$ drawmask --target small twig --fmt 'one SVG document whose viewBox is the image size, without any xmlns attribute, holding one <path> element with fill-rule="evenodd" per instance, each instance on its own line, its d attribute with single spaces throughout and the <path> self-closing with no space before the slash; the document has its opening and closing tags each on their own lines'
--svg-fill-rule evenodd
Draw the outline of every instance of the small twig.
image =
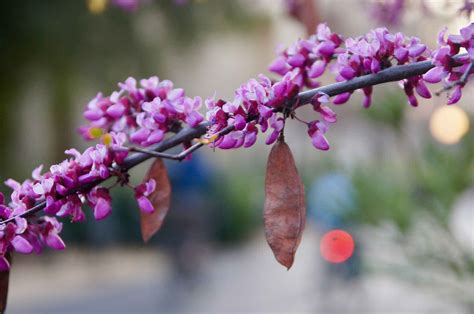
<svg viewBox="0 0 474 314">
<path fill-rule="evenodd" d="M 149 150 L 137 147 L 131 147 L 130 146 L 129 151 L 134 152 L 138 152 L 146 154 L 155 157 L 174 160 L 182 161 L 183 160 L 190 154 L 204 145 L 202 142 L 198 142 L 187 149 L 183 151 L 178 154 L 171 154 L 153 151 L 154 150 Z"/>
<path fill-rule="evenodd" d="M 466 70 L 463 74 L 460 80 L 461 84 L 464 85 L 467 83 L 468 76 L 469 76 L 471 71 L 472 71 L 474 65 L 474 61 L 471 61 L 471 62 L 468 66 Z"/>
<path fill-rule="evenodd" d="M 466 70 L 463 74 L 460 79 L 456 81 L 446 85 L 445 87 L 435 93 L 436 96 L 440 96 L 442 93 L 447 91 L 451 89 L 456 86 L 460 86 L 462 87 L 467 83 L 468 77 L 471 73 L 470 73 L 472 70 L 474 66 L 474 61 L 471 61 Z"/>
<path fill-rule="evenodd" d="M 306 121 L 301 119 L 302 118 L 300 118 L 295 114 L 294 113 L 291 117 L 304 124 L 307 125 L 310 123 Z"/>
</svg>

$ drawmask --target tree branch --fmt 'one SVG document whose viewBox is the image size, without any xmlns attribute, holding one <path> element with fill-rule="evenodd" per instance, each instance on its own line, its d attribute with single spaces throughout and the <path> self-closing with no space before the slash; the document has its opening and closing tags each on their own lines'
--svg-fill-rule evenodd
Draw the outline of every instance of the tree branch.
<svg viewBox="0 0 474 314">
<path fill-rule="evenodd" d="M 377 85 L 389 82 L 397 81 L 425 73 L 429 70 L 434 67 L 430 61 L 424 61 L 405 65 L 393 66 L 383 70 L 375 74 L 370 74 L 354 78 L 348 81 L 344 81 L 324 86 L 314 89 L 302 92 L 299 95 L 299 100 L 300 106 L 309 103 L 314 96 L 321 92 L 331 96 L 333 96 L 352 91 L 365 87 Z"/>
<path fill-rule="evenodd" d="M 351 80 L 335 83 L 299 93 L 296 102 L 298 107 L 309 103 L 314 96 L 321 92 L 331 96 L 353 91 L 361 88 L 400 80 L 425 73 L 429 70 L 434 67 L 430 61 L 423 61 L 415 63 L 390 67 L 375 74 L 371 74 L 355 78 Z M 169 149 L 205 135 L 209 126 L 209 122 L 205 122 L 194 128 L 187 128 L 180 131 L 175 135 L 154 146 L 150 150 L 160 153 Z M 127 157 L 122 165 L 116 170 L 127 171 L 152 157 L 149 153 L 139 152 Z M 44 201 L 37 204 L 20 215 L 22 217 L 28 217 L 38 212 L 44 208 L 46 204 Z M 79 189 L 70 192 L 73 193 L 80 191 L 87 191 L 106 180 L 100 179 L 84 185 Z M 193 151 L 203 146 L 203 145 L 196 145 L 178 154 L 176 159 L 185 158 L 179 155 L 183 154 L 187 155 L 189 150 Z M 220 135 L 224 135 L 231 132 L 235 127 L 231 125 L 220 131 Z M 0 222 L 0 224 L 5 224 L 14 220 L 17 217 L 12 217 Z M 461 54 L 456 57 L 462 57 Z"/>
<path fill-rule="evenodd" d="M 136 147 L 131 147 L 127 150 L 130 151 L 137 152 L 149 155 L 151 157 L 163 158 L 168 159 L 180 161 L 184 160 L 188 156 L 198 149 L 202 147 L 206 144 L 208 144 L 203 141 L 196 143 L 178 154 L 171 154 L 159 152 L 155 150 L 144 149 Z M 233 124 L 221 130 L 214 134 L 213 133 L 213 138 L 217 139 L 222 135 L 229 134 L 227 133 L 231 132 L 234 128 Z M 209 141 L 210 144 L 213 141 Z"/>
</svg>

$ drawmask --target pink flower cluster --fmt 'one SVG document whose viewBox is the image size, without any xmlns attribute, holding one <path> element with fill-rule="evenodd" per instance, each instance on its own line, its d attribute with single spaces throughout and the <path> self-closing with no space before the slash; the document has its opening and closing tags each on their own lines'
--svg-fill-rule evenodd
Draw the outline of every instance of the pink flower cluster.
<svg viewBox="0 0 474 314">
<path fill-rule="evenodd" d="M 327 131 L 330 124 L 335 123 L 337 120 L 336 114 L 327 106 L 323 104 L 329 103 L 329 96 L 323 93 L 317 93 L 313 98 L 311 102 L 315 111 L 318 112 L 322 120 L 315 120 L 308 123 L 308 134 L 311 138 L 313 146 L 318 149 L 323 150 L 329 150 L 330 146 L 325 136 L 324 135 Z"/>
<path fill-rule="evenodd" d="M 101 187 L 85 188 L 89 183 L 102 181 L 110 177 L 113 165 L 122 163 L 128 152 L 121 149 L 125 138 L 122 134 L 111 133 L 109 145 L 99 144 L 87 149 L 81 154 L 73 148 L 65 152 L 72 157 L 56 165 L 51 166 L 48 172 L 41 175 L 42 165 L 35 169 L 32 174 L 32 178 L 20 183 L 10 178 L 4 183 L 13 190 L 10 196 L 11 200 L 9 204 L 5 204 L 4 197 L 0 194 L 0 218 L 4 220 L 14 218 L 10 223 L 0 225 L 0 270 L 9 268 L 5 255 L 10 249 L 22 253 L 41 252 L 41 248 L 45 245 L 58 250 L 64 249 L 65 245 L 59 236 L 62 226 L 54 217 L 43 217 L 36 219 L 28 220 L 18 217 L 37 204 L 44 201 L 46 204 L 44 210 L 46 214 L 62 217 L 70 217 L 73 222 L 82 221 L 86 218 L 81 206 L 86 203 L 93 209 L 94 217 L 98 220 L 105 218 L 111 213 L 111 199 L 108 189 Z"/>
<path fill-rule="evenodd" d="M 369 32 L 363 36 L 355 38 L 350 38 L 345 41 L 346 51 L 338 55 L 336 65 L 335 65 L 337 72 L 336 80 L 341 81 L 353 79 L 355 77 L 378 72 L 386 68 L 391 67 L 393 62 L 398 65 L 427 60 L 429 56 L 426 46 L 416 37 L 406 37 L 403 33 L 390 34 L 386 28 L 379 28 Z M 415 91 L 422 97 L 430 99 L 431 95 L 424 82 L 421 75 L 402 80 L 401 84 L 410 104 L 416 107 L 418 103 L 414 91 Z M 362 88 L 364 96 L 363 104 L 365 108 L 369 107 L 371 103 L 372 87 Z M 342 104 L 348 101 L 352 92 L 341 94 L 336 96 L 333 101 L 334 104 Z"/>
<path fill-rule="evenodd" d="M 265 141 L 268 146 L 277 140 L 285 125 L 285 118 L 293 113 L 293 108 L 288 106 L 296 106 L 298 101 L 297 96 L 301 86 L 294 82 L 297 71 L 286 72 L 281 81 L 273 83 L 265 75 L 260 75 L 258 80 L 253 79 L 244 84 L 235 91 L 235 99 L 231 102 L 211 98 L 206 100 L 206 104 L 209 110 L 206 117 L 211 124 L 208 134 L 211 137 L 230 125 L 234 125 L 234 131 L 215 140 L 213 145 L 222 149 L 227 149 L 251 146 L 255 143 L 259 128 L 262 133 L 266 132 L 268 128 L 272 130 Z M 312 100 L 314 110 L 321 116 L 322 121 L 316 120 L 308 123 L 308 133 L 312 139 L 313 146 L 322 150 L 329 150 L 329 145 L 324 135 L 328 128 L 328 124 L 336 122 L 336 114 L 327 106 L 322 104 L 329 102 L 329 97 L 324 94 L 320 94 Z"/>
<path fill-rule="evenodd" d="M 343 42 L 342 36 L 332 32 L 326 24 L 319 24 L 316 33 L 308 38 L 299 40 L 286 49 L 280 48 L 277 53 L 277 58 L 269 65 L 269 70 L 283 76 L 292 71 L 293 82 L 302 88 L 306 86 L 310 88 L 318 87 L 320 83 L 314 80 L 320 77 L 325 71 L 327 66 L 335 54 L 345 52 L 340 46 Z"/>
<path fill-rule="evenodd" d="M 438 43 L 440 47 L 432 52 L 432 61 L 435 67 L 423 75 L 423 79 L 430 83 L 436 83 L 443 81 L 444 86 L 448 89 L 453 88 L 448 99 L 448 104 L 453 104 L 458 102 L 462 95 L 462 89 L 465 85 L 468 77 L 472 72 L 472 62 L 474 62 L 474 22 L 468 26 L 461 29 L 459 35 L 450 35 L 445 39 L 447 29 L 443 29 L 438 36 Z M 461 49 L 465 49 L 468 53 L 455 59 L 454 56 L 460 53 Z"/>
<path fill-rule="evenodd" d="M 260 75 L 258 80 L 253 79 L 242 85 L 235 92 L 235 98 L 230 102 L 213 98 L 209 98 L 205 101 L 208 111 L 206 117 L 211 124 L 207 137 L 211 137 L 228 126 L 233 125 L 235 130 L 228 134 L 218 138 L 213 142 L 213 146 L 225 149 L 244 147 L 250 147 L 255 143 L 258 131 L 257 124 L 262 132 L 266 132 L 269 127 L 273 130 L 266 140 L 266 144 L 271 144 L 276 141 L 284 126 L 284 121 L 283 117 L 278 117 L 277 111 L 283 111 L 287 101 L 295 98 L 299 91 L 299 86 L 294 83 L 294 73 L 290 72 L 285 75 L 281 81 L 273 84 L 267 76 Z"/>
<path fill-rule="evenodd" d="M 90 140 L 104 133 L 112 132 L 121 132 L 127 134 L 131 143 L 147 146 L 161 142 L 168 131 L 176 131 L 180 128 L 183 122 L 192 127 L 196 126 L 204 119 L 198 111 L 202 104 L 202 100 L 198 97 L 192 98 L 186 97 L 183 88 L 173 88 L 173 83 L 168 80 L 160 81 L 156 76 L 148 79 L 142 79 L 138 87 L 135 78 L 129 78 L 123 83 L 119 83 L 120 91 L 115 91 L 109 96 L 105 97 L 100 93 L 90 101 L 83 116 L 89 121 L 88 125 L 80 128 L 80 132 L 84 138 Z"/>
</svg>

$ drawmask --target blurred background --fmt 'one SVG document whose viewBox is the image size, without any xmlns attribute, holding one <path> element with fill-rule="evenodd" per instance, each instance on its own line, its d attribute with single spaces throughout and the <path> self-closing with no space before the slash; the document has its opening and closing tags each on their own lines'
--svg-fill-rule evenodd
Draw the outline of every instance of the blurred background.
<svg viewBox="0 0 474 314">
<path fill-rule="evenodd" d="M 173 186 L 172 207 L 162 230 L 148 246 L 141 243 L 138 212 L 131 192 L 124 189 L 115 190 L 113 215 L 104 221 L 72 225 L 64 220 L 64 237 L 69 248 L 63 252 L 48 252 L 40 256 L 15 256 L 10 283 L 9 313 L 37 313 L 280 312 L 341 313 L 474 313 L 474 112 L 472 87 L 466 86 L 462 101 L 455 107 L 445 107 L 445 96 L 421 101 L 419 108 L 410 108 L 396 82 L 376 89 L 372 109 L 362 110 L 360 96 L 353 97 L 348 104 L 334 108 L 340 121 L 327 134 L 333 148 L 328 152 L 315 151 L 302 125 L 289 122 L 286 136 L 306 185 L 309 219 L 294 266 L 289 272 L 276 262 L 264 238 L 262 223 L 265 165 L 269 149 L 261 139 L 252 149 L 225 151 L 203 149 L 194 154 L 192 161 L 167 163 Z M 11 177 L 23 181 L 40 162 L 46 166 L 64 159 L 65 148 L 86 146 L 75 131 L 83 122 L 81 114 L 85 105 L 99 90 L 108 94 L 130 75 L 139 78 L 157 75 L 185 89 L 188 95 L 232 97 L 235 87 L 265 71 L 278 44 L 288 44 L 307 35 L 305 25 L 294 18 L 291 1 L 278 0 L 138 1 L 81 0 L 26 0 L 2 2 L 0 36 L 0 182 Z M 465 1 L 404 1 L 405 8 L 388 27 L 393 32 L 401 30 L 434 47 L 437 33 L 446 24 L 453 33 L 469 22 L 456 11 Z M 347 37 L 360 35 L 375 27 L 387 24 L 373 9 L 382 1 L 344 0 L 304 0 L 312 7 L 308 27 L 319 21 L 327 21 L 331 29 Z M 319 254 L 320 239 L 326 231 L 341 227 L 354 235 L 356 252 L 346 263 L 331 266 Z M 132 178 L 138 183 L 149 165 L 142 165 L 132 171 Z M 300 116 L 312 114 L 307 107 Z M 331 83 L 330 73 L 323 82 Z"/>
</svg>

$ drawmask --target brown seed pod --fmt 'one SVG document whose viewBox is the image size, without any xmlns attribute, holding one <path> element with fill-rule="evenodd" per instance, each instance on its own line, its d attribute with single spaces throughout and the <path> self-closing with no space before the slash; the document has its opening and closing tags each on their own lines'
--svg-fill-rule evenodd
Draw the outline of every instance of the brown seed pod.
<svg viewBox="0 0 474 314">
<path fill-rule="evenodd" d="M 265 187 L 264 222 L 266 239 L 272 250 L 278 262 L 289 269 L 293 264 L 295 254 L 300 242 L 306 219 L 305 195 L 303 182 L 299 176 L 290 148 L 283 140 L 279 140 L 273 147 L 268 158 Z"/>
</svg>

